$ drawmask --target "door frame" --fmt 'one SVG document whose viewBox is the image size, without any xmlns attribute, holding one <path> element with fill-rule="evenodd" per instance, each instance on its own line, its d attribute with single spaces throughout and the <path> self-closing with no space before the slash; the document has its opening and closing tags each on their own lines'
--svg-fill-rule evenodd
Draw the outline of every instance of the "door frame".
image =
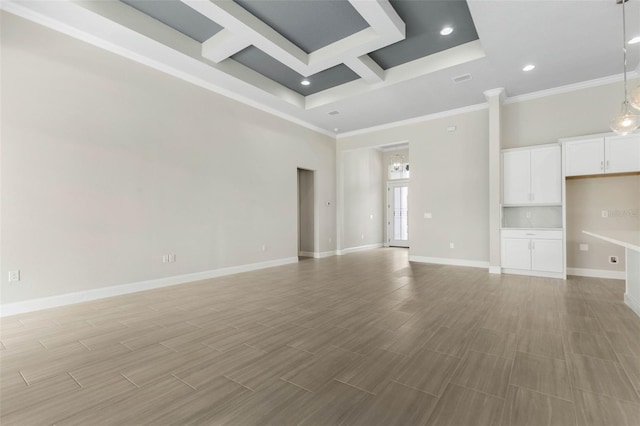
<svg viewBox="0 0 640 426">
<path fill-rule="evenodd" d="M 318 193 L 317 170 L 306 167 L 298 166 L 296 169 L 296 211 L 297 229 L 296 236 L 297 240 L 296 244 L 297 256 L 320 258 L 321 257 L 320 248 L 320 233 L 319 214 Z M 309 252 L 301 251 L 300 246 L 301 231 L 300 228 L 300 200 L 299 196 L 300 192 L 300 184 L 299 177 L 300 171 L 309 172 L 311 173 L 313 182 L 313 196 L 312 200 L 313 204 L 313 219 L 314 223 L 313 230 L 313 252 Z"/>
<path fill-rule="evenodd" d="M 393 211 L 392 207 L 393 201 L 391 188 L 406 186 L 409 190 L 410 183 L 409 179 L 400 179 L 387 181 L 386 210 L 386 240 L 384 245 L 387 247 L 391 246 L 396 247 L 403 247 L 410 248 L 410 239 L 408 234 L 408 240 L 399 244 L 395 244 L 391 245 L 393 234 Z M 407 205 L 409 206 L 410 203 L 408 195 Z M 409 217 L 407 215 L 407 222 L 409 222 Z M 409 223 L 408 224 L 408 229 L 410 229 Z"/>
</svg>

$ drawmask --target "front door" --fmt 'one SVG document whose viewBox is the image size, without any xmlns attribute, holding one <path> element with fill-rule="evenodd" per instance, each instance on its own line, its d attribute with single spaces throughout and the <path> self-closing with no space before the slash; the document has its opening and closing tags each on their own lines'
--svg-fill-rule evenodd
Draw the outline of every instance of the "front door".
<svg viewBox="0 0 640 426">
<path fill-rule="evenodd" d="M 388 183 L 387 200 L 387 236 L 389 246 L 402 247 L 409 247 L 408 226 L 408 183 Z"/>
</svg>

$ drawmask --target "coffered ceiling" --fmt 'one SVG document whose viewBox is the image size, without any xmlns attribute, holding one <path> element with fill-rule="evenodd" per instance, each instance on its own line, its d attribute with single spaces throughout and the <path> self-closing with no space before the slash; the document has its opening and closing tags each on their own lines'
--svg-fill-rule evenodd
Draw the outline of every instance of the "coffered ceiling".
<svg viewBox="0 0 640 426">
<path fill-rule="evenodd" d="M 193 83 L 326 132 L 340 133 L 482 103 L 484 90 L 503 86 L 510 97 L 621 73 L 621 10 L 614 0 L 208 0 L 116 0 L 94 1 L 51 0 L 3 0 L 2 8 Z M 640 34 L 640 0 L 628 0 L 629 38 Z M 628 46 L 630 70 L 635 70 L 640 60 L 640 44 Z M 521 68 L 530 63 L 537 67 L 526 73 Z M 446 26 L 453 31 L 441 33 Z"/>
</svg>

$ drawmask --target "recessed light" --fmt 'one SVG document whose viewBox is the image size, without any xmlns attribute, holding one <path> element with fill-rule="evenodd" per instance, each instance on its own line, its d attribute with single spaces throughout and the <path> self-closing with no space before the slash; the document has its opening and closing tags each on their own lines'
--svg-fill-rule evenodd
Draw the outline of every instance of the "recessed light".
<svg viewBox="0 0 640 426">
<path fill-rule="evenodd" d="M 334 128 L 334 132 L 338 132 L 339 130 L 339 128 Z"/>
<path fill-rule="evenodd" d="M 444 36 L 449 35 L 454 31 L 452 27 L 448 26 L 445 26 L 440 32 L 440 34 Z"/>
<path fill-rule="evenodd" d="M 312 83 L 309 80 L 305 79 L 303 79 L 300 84 L 304 86 L 308 86 Z"/>
<path fill-rule="evenodd" d="M 523 71 L 527 72 L 532 70 L 535 69 L 535 65 L 531 64 L 529 64 L 523 67 Z"/>
<path fill-rule="evenodd" d="M 640 36 L 637 36 L 628 41 L 628 44 L 631 45 L 635 44 L 640 43 Z"/>
</svg>

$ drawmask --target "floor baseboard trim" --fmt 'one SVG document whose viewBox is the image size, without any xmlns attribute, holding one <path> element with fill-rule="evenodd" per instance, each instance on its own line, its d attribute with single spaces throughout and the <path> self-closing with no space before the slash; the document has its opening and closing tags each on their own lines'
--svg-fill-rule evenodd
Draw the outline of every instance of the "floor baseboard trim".
<svg viewBox="0 0 640 426">
<path fill-rule="evenodd" d="M 566 280 L 565 274 L 561 272 L 548 272 L 528 270 L 513 269 L 507 268 L 502 268 L 502 272 L 505 274 L 518 275 L 535 277 L 542 278 L 550 278 Z"/>
<path fill-rule="evenodd" d="M 628 294 L 630 293 L 625 293 L 624 296 L 624 300 L 625 304 L 631 308 L 639 317 L 640 315 L 640 303 L 634 299 Z"/>
<path fill-rule="evenodd" d="M 318 253 L 314 253 L 314 257 L 319 258 L 324 258 L 334 256 L 336 255 L 336 251 L 335 250 L 331 250 L 331 251 L 320 252 Z"/>
<path fill-rule="evenodd" d="M 448 258 L 426 257 L 421 256 L 409 255 L 409 262 L 428 263 L 446 265 L 457 266 L 461 266 L 481 268 L 489 268 L 489 261 L 480 261 L 461 259 Z"/>
<path fill-rule="evenodd" d="M 333 251 L 317 252 L 309 252 L 303 251 L 299 252 L 299 256 L 317 258 L 324 258 L 336 255 L 336 251 L 334 249 Z"/>
<path fill-rule="evenodd" d="M 501 274 L 502 272 L 502 268 L 499 266 L 489 266 L 489 273 L 494 274 Z"/>
<path fill-rule="evenodd" d="M 383 247 L 383 243 L 375 243 L 377 244 L 372 244 L 354 247 L 346 248 L 341 250 L 337 250 L 337 255 L 342 255 L 355 252 L 369 250 Z"/>
<path fill-rule="evenodd" d="M 290 257 L 275 260 L 222 268 L 194 273 L 168 277 L 132 283 L 118 285 L 47 297 L 0 305 L 0 317 L 5 317 L 30 312 L 73 304 L 153 289 L 177 285 L 234 274 L 290 264 L 298 262 L 298 257 Z"/>
<path fill-rule="evenodd" d="M 626 275 L 624 271 L 598 270 L 600 269 L 574 268 L 567 268 L 567 275 L 608 279 L 625 279 Z"/>
</svg>

